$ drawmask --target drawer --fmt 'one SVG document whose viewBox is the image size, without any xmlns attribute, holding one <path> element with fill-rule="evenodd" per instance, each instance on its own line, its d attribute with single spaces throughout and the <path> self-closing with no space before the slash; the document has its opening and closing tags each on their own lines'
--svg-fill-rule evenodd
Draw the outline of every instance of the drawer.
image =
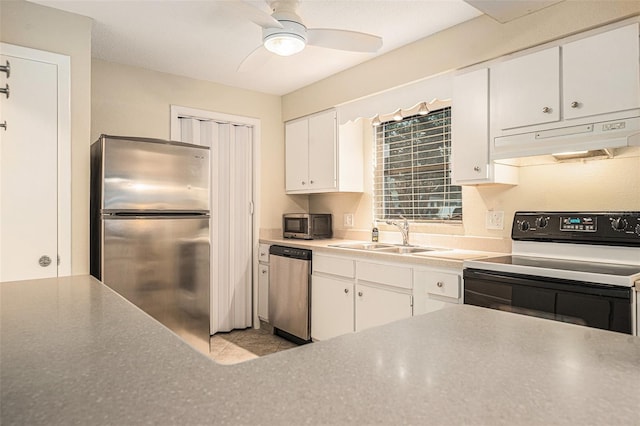
<svg viewBox="0 0 640 426">
<path fill-rule="evenodd" d="M 270 245 L 268 244 L 259 244 L 259 249 L 258 258 L 259 262 L 265 263 L 269 263 L 269 251 Z"/>
<path fill-rule="evenodd" d="M 427 293 L 442 296 L 454 298 L 458 299 L 460 296 L 460 276 L 456 274 L 437 272 L 432 272 L 427 275 L 426 289 Z"/>
<path fill-rule="evenodd" d="M 362 280 L 370 282 L 409 289 L 412 289 L 412 268 L 399 266 L 364 262 L 357 262 L 357 276 L 358 280 Z"/>
<path fill-rule="evenodd" d="M 312 268 L 313 272 L 319 272 L 353 279 L 355 276 L 355 260 L 319 255 L 313 254 Z"/>
</svg>

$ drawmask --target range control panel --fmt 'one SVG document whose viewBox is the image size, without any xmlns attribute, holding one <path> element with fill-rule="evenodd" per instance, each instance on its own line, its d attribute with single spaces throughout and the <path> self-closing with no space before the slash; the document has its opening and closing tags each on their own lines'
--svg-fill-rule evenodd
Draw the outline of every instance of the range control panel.
<svg viewBox="0 0 640 426">
<path fill-rule="evenodd" d="M 640 212 L 516 212 L 512 228 L 512 240 L 567 242 L 603 245 L 640 246 Z"/>
</svg>

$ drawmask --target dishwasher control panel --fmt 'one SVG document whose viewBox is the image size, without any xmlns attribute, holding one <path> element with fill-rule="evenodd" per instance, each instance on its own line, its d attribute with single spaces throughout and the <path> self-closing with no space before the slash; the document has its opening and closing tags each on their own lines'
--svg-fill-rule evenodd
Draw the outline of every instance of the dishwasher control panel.
<svg viewBox="0 0 640 426">
<path fill-rule="evenodd" d="M 305 260 L 311 260 L 312 256 L 312 250 L 298 248 L 275 245 L 271 245 L 269 251 L 270 255 L 274 255 L 279 256 Z"/>
</svg>

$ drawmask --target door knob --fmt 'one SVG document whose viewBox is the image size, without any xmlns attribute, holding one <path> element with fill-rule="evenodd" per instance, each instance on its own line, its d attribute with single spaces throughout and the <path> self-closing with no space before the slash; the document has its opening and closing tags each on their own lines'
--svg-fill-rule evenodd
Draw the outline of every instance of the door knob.
<svg viewBox="0 0 640 426">
<path fill-rule="evenodd" d="M 345 288 L 344 290 L 345 294 L 348 294 L 349 293 L 349 289 Z"/>
<path fill-rule="evenodd" d="M 543 113 L 549 113 L 551 112 L 551 108 L 549 107 L 544 107 L 542 110 Z"/>
<path fill-rule="evenodd" d="M 44 255 L 39 258 L 39 265 L 42 267 L 46 267 L 50 265 L 52 261 L 50 257 L 46 255 Z"/>
<path fill-rule="evenodd" d="M 358 294 L 358 296 L 362 297 L 363 296 L 363 292 L 361 291 L 359 291 Z"/>
</svg>

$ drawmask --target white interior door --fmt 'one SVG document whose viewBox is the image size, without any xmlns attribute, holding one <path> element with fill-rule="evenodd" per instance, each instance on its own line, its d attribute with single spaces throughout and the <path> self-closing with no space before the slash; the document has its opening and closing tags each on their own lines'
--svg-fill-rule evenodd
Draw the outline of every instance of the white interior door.
<svg viewBox="0 0 640 426">
<path fill-rule="evenodd" d="M 201 131 L 202 140 L 210 140 L 212 168 L 212 212 L 212 300 L 211 333 L 249 327 L 252 325 L 252 157 L 251 129 L 249 127 L 211 121 L 203 121 Z"/>
<path fill-rule="evenodd" d="M 68 231 L 64 225 L 60 228 L 59 207 L 59 193 L 59 160 L 67 153 L 59 152 L 60 133 L 59 116 L 66 117 L 68 111 L 60 110 L 60 96 L 64 96 L 64 87 L 60 87 L 60 65 L 41 60 L 38 51 L 3 44 L 0 65 L 10 64 L 10 73 L 0 73 L 0 86 L 9 88 L 8 96 L 0 93 L 0 123 L 6 122 L 6 128 L 0 130 L 0 281 L 6 281 L 43 278 L 58 276 L 59 234 Z M 62 276 L 70 273 L 68 254 L 65 249 L 65 267 Z M 24 58 L 35 52 L 36 59 Z M 15 56 L 14 52 L 28 54 Z M 68 174 L 71 170 L 65 170 L 62 174 Z M 69 240 L 70 236 L 64 235 L 64 239 Z M 64 161 L 60 165 L 69 167 Z"/>
</svg>

